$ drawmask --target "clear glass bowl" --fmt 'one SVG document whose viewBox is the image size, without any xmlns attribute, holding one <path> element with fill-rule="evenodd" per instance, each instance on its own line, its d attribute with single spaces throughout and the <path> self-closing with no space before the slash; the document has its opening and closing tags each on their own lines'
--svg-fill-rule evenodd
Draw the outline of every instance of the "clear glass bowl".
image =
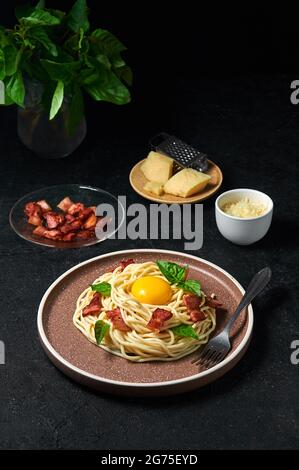
<svg viewBox="0 0 299 470">
<path fill-rule="evenodd" d="M 113 236 L 124 221 L 125 214 L 124 207 L 116 197 L 110 193 L 98 188 L 76 184 L 60 185 L 47 187 L 37 190 L 26 195 L 19 199 L 11 209 L 9 217 L 10 224 L 13 230 L 22 238 L 33 243 L 49 247 L 62 249 L 69 248 L 80 248 L 84 246 L 88 246 L 93 245 Z M 87 206 L 97 206 L 100 204 L 109 204 L 114 208 L 115 214 L 115 230 L 109 231 L 109 235 L 105 235 L 99 239 L 95 237 L 87 240 L 80 239 L 69 242 L 57 241 L 41 237 L 33 234 L 34 226 L 28 223 L 24 210 L 26 203 L 45 199 L 51 206 L 54 210 L 59 202 L 68 195 L 74 202 L 80 202 Z"/>
</svg>

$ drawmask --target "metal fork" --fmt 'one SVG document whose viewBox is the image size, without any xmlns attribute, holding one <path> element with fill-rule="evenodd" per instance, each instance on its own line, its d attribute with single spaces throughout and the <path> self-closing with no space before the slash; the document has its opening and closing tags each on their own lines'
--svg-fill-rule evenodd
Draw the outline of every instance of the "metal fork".
<svg viewBox="0 0 299 470">
<path fill-rule="evenodd" d="M 244 295 L 234 313 L 221 332 L 207 343 L 200 353 L 200 356 L 192 360 L 192 363 L 206 367 L 204 368 L 212 367 L 223 360 L 230 350 L 231 346 L 229 338 L 229 334 L 232 326 L 241 313 L 251 302 L 266 286 L 270 280 L 272 274 L 270 267 L 265 267 L 254 275 Z"/>
</svg>

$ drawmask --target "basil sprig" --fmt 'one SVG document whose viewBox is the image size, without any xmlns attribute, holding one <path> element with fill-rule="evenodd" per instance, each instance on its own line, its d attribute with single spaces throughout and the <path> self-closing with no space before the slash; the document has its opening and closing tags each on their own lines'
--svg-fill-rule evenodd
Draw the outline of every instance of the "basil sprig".
<svg viewBox="0 0 299 470">
<path fill-rule="evenodd" d="M 186 280 L 187 270 L 188 272 L 188 266 L 179 266 L 178 264 L 170 262 L 157 260 L 156 263 L 162 273 L 168 281 L 172 284 L 177 284 L 177 286 L 181 288 L 185 291 L 189 292 L 198 296 L 201 296 L 201 286 L 198 280 Z"/>
<path fill-rule="evenodd" d="M 93 284 L 91 285 L 91 289 L 96 292 L 100 293 L 102 296 L 107 297 L 111 295 L 111 285 L 107 282 L 99 282 L 101 283 Z"/>
<path fill-rule="evenodd" d="M 0 80 L 5 84 L 5 96 L 3 101 L 7 105 L 15 103 L 21 107 L 25 107 L 25 86 L 27 78 L 34 79 L 40 83 L 44 92 L 41 105 L 51 121 L 62 108 L 65 96 L 69 104 L 69 116 L 66 123 L 68 132 L 72 133 L 81 121 L 84 114 L 84 103 L 83 94 L 88 93 L 95 101 L 105 101 L 120 105 L 130 102 L 130 93 L 127 86 L 132 84 L 132 71 L 126 64 L 122 56 L 126 48 L 112 33 L 105 29 L 99 28 L 92 31 L 88 17 L 89 11 L 86 0 L 75 0 L 71 9 L 67 12 L 47 7 L 44 0 L 36 1 L 35 6 L 29 5 L 17 5 L 15 12 L 18 23 L 12 28 L 5 28 L 0 25 Z"/>
<path fill-rule="evenodd" d="M 191 325 L 181 324 L 171 329 L 175 335 L 184 337 L 188 337 L 199 340 L 199 338 L 196 332 L 192 326 Z"/>
<path fill-rule="evenodd" d="M 110 327 L 109 323 L 105 322 L 102 320 L 97 320 L 95 324 L 95 337 L 98 345 L 100 345 L 100 344 L 108 331 Z"/>
</svg>

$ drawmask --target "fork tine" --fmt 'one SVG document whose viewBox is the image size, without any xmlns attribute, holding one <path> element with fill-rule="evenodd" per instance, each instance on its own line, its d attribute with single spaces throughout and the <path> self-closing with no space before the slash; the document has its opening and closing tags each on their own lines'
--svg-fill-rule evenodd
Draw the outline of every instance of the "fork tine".
<svg viewBox="0 0 299 470">
<path fill-rule="evenodd" d="M 209 348 L 208 347 L 206 344 L 202 349 L 203 350 L 199 351 L 199 355 L 192 360 L 191 362 L 192 364 L 196 364 L 207 352 Z"/>
<path fill-rule="evenodd" d="M 212 363 L 217 354 L 217 351 L 212 351 L 212 353 L 207 357 L 206 358 L 203 362 L 204 367 L 208 368 L 210 363 Z"/>
<path fill-rule="evenodd" d="M 202 353 L 194 362 L 197 365 L 199 365 L 203 363 L 209 359 L 213 353 L 213 349 L 212 351 L 209 347 L 205 347 Z"/>
<path fill-rule="evenodd" d="M 216 355 L 209 360 L 207 366 L 210 368 L 221 362 L 225 355 L 221 352 L 217 352 Z"/>
</svg>

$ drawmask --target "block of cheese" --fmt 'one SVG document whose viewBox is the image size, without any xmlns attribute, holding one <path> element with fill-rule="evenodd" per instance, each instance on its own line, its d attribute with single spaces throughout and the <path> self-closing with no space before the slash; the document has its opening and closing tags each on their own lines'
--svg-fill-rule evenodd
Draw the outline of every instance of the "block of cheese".
<svg viewBox="0 0 299 470">
<path fill-rule="evenodd" d="M 144 186 L 144 190 L 148 191 L 159 196 L 164 193 L 163 186 L 161 183 L 159 183 L 152 181 L 148 181 Z"/>
<path fill-rule="evenodd" d="M 209 175 L 205 174 L 194 169 L 189 168 L 185 168 L 174 175 L 168 180 L 164 186 L 164 192 L 170 194 L 182 197 L 188 197 L 193 195 L 203 190 L 206 186 L 211 178 Z"/>
<path fill-rule="evenodd" d="M 158 153 L 153 151 L 151 151 L 145 161 L 141 166 L 141 169 L 145 177 L 150 181 L 157 182 L 163 184 L 171 177 L 173 168 L 173 159 L 167 156 Z"/>
</svg>

